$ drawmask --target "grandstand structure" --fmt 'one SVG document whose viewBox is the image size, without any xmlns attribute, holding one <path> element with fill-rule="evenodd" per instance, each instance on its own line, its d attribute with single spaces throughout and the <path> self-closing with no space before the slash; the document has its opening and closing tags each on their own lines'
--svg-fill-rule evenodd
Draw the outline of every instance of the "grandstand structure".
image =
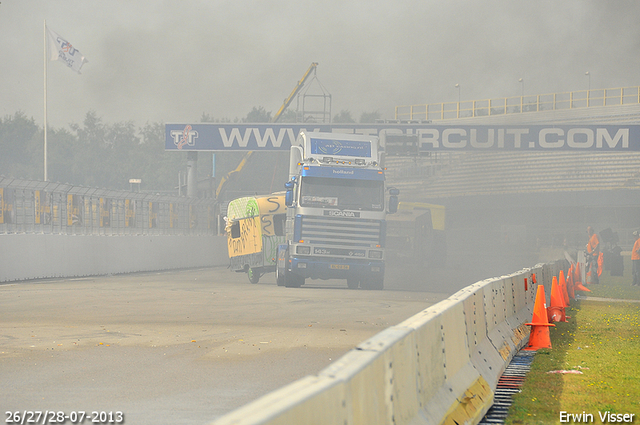
<svg viewBox="0 0 640 425">
<path fill-rule="evenodd" d="M 385 163 L 388 183 L 401 190 L 401 199 L 445 205 L 447 209 L 447 226 L 463 240 L 465 229 L 481 228 L 502 242 L 516 240 L 530 244 L 569 245 L 582 249 L 586 226 L 591 225 L 600 230 L 611 228 L 620 238 L 615 242 L 624 247 L 632 242 L 631 232 L 640 228 L 640 152 L 495 151 L 487 152 L 466 152 L 433 152 L 428 156 L 410 158 L 388 157 Z M 640 124 L 640 100 L 627 104 L 605 105 L 559 109 L 530 108 L 530 112 L 485 114 L 466 114 L 475 116 L 444 118 L 431 120 L 436 125 L 557 125 Z"/>
</svg>

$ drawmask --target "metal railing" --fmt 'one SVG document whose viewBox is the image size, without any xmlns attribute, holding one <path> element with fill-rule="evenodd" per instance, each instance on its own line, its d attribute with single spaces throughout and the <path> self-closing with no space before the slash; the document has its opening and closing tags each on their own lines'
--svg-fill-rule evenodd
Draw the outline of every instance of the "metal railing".
<svg viewBox="0 0 640 425">
<path fill-rule="evenodd" d="M 395 107 L 395 119 L 402 120 L 438 120 L 464 118 L 557 110 L 566 110 L 580 108 L 635 104 L 640 103 L 640 87 L 631 87 L 575 91 L 569 92 L 511 97 L 466 101 L 399 106 Z"/>
<path fill-rule="evenodd" d="M 218 204 L 212 199 L 189 198 L 156 194 L 94 188 L 51 182 L 14 179 L 0 176 L 0 234 L 15 233 L 32 233 L 86 235 L 195 235 L 218 234 Z"/>
</svg>

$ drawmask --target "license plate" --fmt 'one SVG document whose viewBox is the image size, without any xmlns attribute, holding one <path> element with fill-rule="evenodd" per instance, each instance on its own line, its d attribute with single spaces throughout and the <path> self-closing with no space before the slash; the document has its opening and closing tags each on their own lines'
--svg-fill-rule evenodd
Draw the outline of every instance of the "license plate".
<svg viewBox="0 0 640 425">
<path fill-rule="evenodd" d="M 335 264 L 331 264 L 330 268 L 333 269 L 347 270 L 349 269 L 349 265 L 343 265 Z"/>
</svg>

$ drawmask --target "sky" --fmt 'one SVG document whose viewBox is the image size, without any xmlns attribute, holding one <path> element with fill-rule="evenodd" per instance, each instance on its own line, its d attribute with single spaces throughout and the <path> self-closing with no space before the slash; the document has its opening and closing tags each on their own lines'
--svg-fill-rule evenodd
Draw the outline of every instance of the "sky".
<svg viewBox="0 0 640 425">
<path fill-rule="evenodd" d="M 256 106 L 275 114 L 313 61 L 318 63 L 316 78 L 331 96 L 332 116 L 347 109 L 357 121 L 361 113 L 377 112 L 384 118 L 394 118 L 395 106 L 491 98 L 573 91 L 588 89 L 640 86 L 640 3 L 636 0 L 437 0 L 307 0 L 0 0 L 0 118 L 23 112 L 41 126 L 44 120 L 44 23 L 67 40 L 88 59 L 79 76 L 59 61 L 47 63 L 47 114 L 49 126 L 58 128 L 81 122 L 89 110 L 108 123 L 132 121 L 138 126 L 153 123 L 195 123 L 205 113 L 217 120 L 243 118 Z M 319 88 L 311 86 L 308 94 L 319 93 Z"/>
</svg>

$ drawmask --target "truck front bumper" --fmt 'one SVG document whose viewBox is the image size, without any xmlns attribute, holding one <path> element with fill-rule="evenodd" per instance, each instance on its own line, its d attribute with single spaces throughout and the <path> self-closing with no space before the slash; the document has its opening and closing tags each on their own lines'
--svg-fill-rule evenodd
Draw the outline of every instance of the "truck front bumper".
<svg viewBox="0 0 640 425">
<path fill-rule="evenodd" d="M 383 261 L 330 258 L 320 258 L 295 256 L 290 259 L 291 272 L 306 278 L 317 279 L 335 279 L 362 278 L 380 276 L 384 276 L 385 267 Z"/>
</svg>

